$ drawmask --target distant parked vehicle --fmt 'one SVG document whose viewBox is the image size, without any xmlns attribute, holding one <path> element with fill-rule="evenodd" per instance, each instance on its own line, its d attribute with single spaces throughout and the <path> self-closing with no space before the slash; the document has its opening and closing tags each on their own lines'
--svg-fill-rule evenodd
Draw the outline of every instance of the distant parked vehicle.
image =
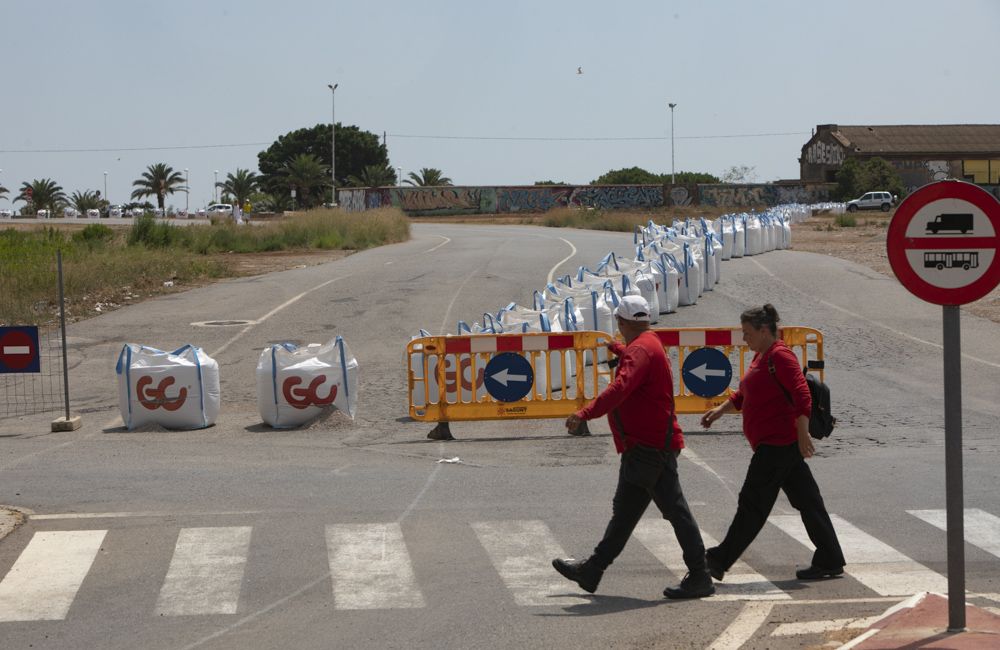
<svg viewBox="0 0 1000 650">
<path fill-rule="evenodd" d="M 13 218 L 14 214 L 12 210 L 0 210 L 0 218 L 9 219 L 9 218 Z"/>
<path fill-rule="evenodd" d="M 927 222 L 926 228 L 928 232 L 936 234 L 943 231 L 958 231 L 964 234 L 973 229 L 973 214 L 969 213 L 943 213 L 936 216 L 933 221 Z"/>
<path fill-rule="evenodd" d="M 51 218 L 51 214 L 50 210 L 45 209 L 41 209 L 36 212 L 36 217 L 42 219 L 46 219 Z"/>
<path fill-rule="evenodd" d="M 124 215 L 121 207 L 117 206 L 113 206 L 108 209 L 107 216 L 110 218 L 120 218 Z"/>
<path fill-rule="evenodd" d="M 879 191 L 875 192 L 868 192 L 859 198 L 847 202 L 847 208 L 848 212 L 855 212 L 859 210 L 879 209 L 884 212 L 888 212 L 895 202 L 895 198 L 890 192 Z"/>
<path fill-rule="evenodd" d="M 96 209 L 87 209 L 86 213 L 86 217 L 89 218 L 100 218 L 100 210 Z"/>
<path fill-rule="evenodd" d="M 233 208 L 232 204 L 213 204 L 208 206 L 206 211 L 209 216 L 220 216 L 222 215 L 231 216 Z"/>
<path fill-rule="evenodd" d="M 71 207 L 66 207 L 63 211 L 63 218 L 76 218 L 80 216 L 80 213 L 75 209 Z"/>
</svg>

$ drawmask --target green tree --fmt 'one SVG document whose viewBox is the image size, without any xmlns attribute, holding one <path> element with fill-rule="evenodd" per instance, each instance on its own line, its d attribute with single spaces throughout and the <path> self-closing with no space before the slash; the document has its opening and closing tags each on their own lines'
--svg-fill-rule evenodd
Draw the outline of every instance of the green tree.
<svg viewBox="0 0 1000 650">
<path fill-rule="evenodd" d="M 347 184 L 354 187 L 379 187 L 396 185 L 397 180 L 397 176 L 395 171 L 390 166 L 384 165 L 369 165 L 362 170 L 361 174 L 357 176 L 353 175 L 348 177 Z"/>
<path fill-rule="evenodd" d="M 164 208 L 166 195 L 181 191 L 187 191 L 183 175 L 164 163 L 158 163 L 149 166 L 139 179 L 133 182 L 134 189 L 131 194 L 131 198 L 138 199 L 151 196 L 156 196 L 157 204 L 160 209 Z"/>
<path fill-rule="evenodd" d="M 223 194 L 227 194 L 234 198 L 236 203 L 241 206 L 245 204 L 246 200 L 257 190 L 259 179 L 257 174 L 247 169 L 237 168 L 236 173 L 228 173 L 225 181 L 216 184 L 223 192 Z"/>
<path fill-rule="evenodd" d="M 408 173 L 408 179 L 402 182 L 412 186 L 448 186 L 452 185 L 451 179 L 444 176 L 441 170 L 434 168 L 421 168 L 420 173 L 412 172 Z"/>
<path fill-rule="evenodd" d="M 86 190 L 82 192 L 78 191 L 73 192 L 69 198 L 69 204 L 81 214 L 85 214 L 88 209 L 101 209 L 106 202 L 101 199 L 99 191 Z"/>
<path fill-rule="evenodd" d="M 836 200 L 845 201 L 856 198 L 869 191 L 888 191 L 894 195 L 901 196 L 905 195 L 906 191 L 901 178 L 896 170 L 883 159 L 876 157 L 862 163 L 855 158 L 848 158 L 841 166 L 836 175 L 837 187 L 834 191 L 833 196 Z"/>
<path fill-rule="evenodd" d="M 35 179 L 30 182 L 23 182 L 19 194 L 13 202 L 22 201 L 27 204 L 26 213 L 23 209 L 22 213 L 33 214 L 40 209 L 50 210 L 52 214 L 58 213 L 59 209 L 65 206 L 67 199 L 63 188 L 50 179 Z M 27 193 L 30 186 L 32 196 L 30 200 Z"/>
<path fill-rule="evenodd" d="M 545 181 L 538 181 L 534 182 L 534 186 L 565 186 L 570 184 L 562 181 L 558 182 L 547 180 Z"/>
<path fill-rule="evenodd" d="M 689 185 L 698 184 L 717 184 L 723 182 L 713 174 L 700 172 L 678 172 L 674 175 L 677 184 L 685 184 Z M 661 183 L 671 183 L 671 174 L 660 174 Z"/>
<path fill-rule="evenodd" d="M 9 192 L 8 188 L 7 188 L 2 185 L 0 185 L 0 197 L 4 197 Z"/>
<path fill-rule="evenodd" d="M 313 155 L 329 170 L 331 159 L 331 131 L 329 123 L 292 131 L 281 136 L 267 149 L 258 154 L 258 165 L 261 177 L 260 186 L 267 192 L 276 196 L 288 190 L 284 177 L 283 170 L 287 163 L 298 155 L 307 154 Z M 367 165 L 389 166 L 388 150 L 379 140 L 377 135 L 354 126 L 345 126 L 339 123 L 336 126 L 336 159 L 335 170 L 338 187 L 350 176 L 360 176 Z"/>
<path fill-rule="evenodd" d="M 299 154 L 291 160 L 279 171 L 285 188 L 296 190 L 296 206 L 304 208 L 316 207 L 323 199 L 323 189 L 329 182 L 329 170 L 318 157 L 311 154 Z"/>
<path fill-rule="evenodd" d="M 654 174 L 640 167 L 634 167 L 609 171 L 590 183 L 594 185 L 633 184 L 668 184 L 672 181 L 672 175 L 668 173 L 662 174 Z M 674 181 L 678 184 L 696 184 L 703 183 L 707 184 L 720 183 L 719 178 L 711 174 L 698 172 L 677 172 L 673 177 Z"/>
</svg>

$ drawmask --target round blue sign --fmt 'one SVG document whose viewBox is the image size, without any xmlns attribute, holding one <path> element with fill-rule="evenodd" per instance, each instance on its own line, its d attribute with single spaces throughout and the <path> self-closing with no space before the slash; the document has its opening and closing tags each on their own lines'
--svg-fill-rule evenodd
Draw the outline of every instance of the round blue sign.
<svg viewBox="0 0 1000 650">
<path fill-rule="evenodd" d="M 534 374 L 529 361 L 519 354 L 512 352 L 506 352 L 495 355 L 487 364 L 485 370 L 485 386 L 488 393 L 497 400 L 503 402 L 515 402 L 520 400 L 528 394 L 533 384 Z"/>
<path fill-rule="evenodd" d="M 700 348 L 686 356 L 682 369 L 682 378 L 685 385 L 691 392 L 700 397 L 709 398 L 722 394 L 730 384 L 733 372 L 731 363 L 726 355 L 720 350 L 713 348 Z"/>
</svg>

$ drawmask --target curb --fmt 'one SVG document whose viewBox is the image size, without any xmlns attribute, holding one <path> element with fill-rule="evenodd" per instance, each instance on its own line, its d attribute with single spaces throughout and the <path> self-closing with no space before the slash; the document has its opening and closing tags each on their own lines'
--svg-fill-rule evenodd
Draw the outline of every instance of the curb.
<svg viewBox="0 0 1000 650">
<path fill-rule="evenodd" d="M 0 505 L 0 542 L 25 521 L 25 517 L 24 513 L 9 506 L 4 506 Z"/>
</svg>

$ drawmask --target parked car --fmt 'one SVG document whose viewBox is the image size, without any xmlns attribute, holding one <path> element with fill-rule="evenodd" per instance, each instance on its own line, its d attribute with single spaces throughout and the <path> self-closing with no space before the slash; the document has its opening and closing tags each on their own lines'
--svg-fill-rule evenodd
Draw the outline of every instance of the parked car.
<svg viewBox="0 0 1000 650">
<path fill-rule="evenodd" d="M 213 204 L 208 206 L 206 213 L 210 216 L 223 216 L 221 215 L 231 216 L 233 208 L 232 204 Z"/>
<path fill-rule="evenodd" d="M 847 206 L 847 212 L 854 212 L 858 210 L 878 209 L 884 212 L 888 212 L 891 207 L 895 204 L 896 198 L 891 193 L 884 191 L 867 192 L 860 198 L 848 201 Z"/>
</svg>

